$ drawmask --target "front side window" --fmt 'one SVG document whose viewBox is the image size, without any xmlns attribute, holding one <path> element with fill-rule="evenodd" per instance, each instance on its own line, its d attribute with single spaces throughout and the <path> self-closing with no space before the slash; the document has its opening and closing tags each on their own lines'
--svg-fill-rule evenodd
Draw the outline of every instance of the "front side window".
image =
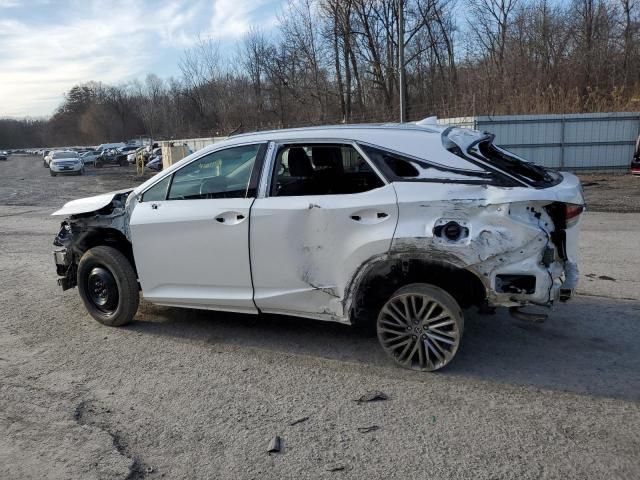
<svg viewBox="0 0 640 480">
<path fill-rule="evenodd" d="M 340 144 L 294 144 L 281 146 L 277 154 L 271 192 L 271 196 L 298 196 L 360 193 L 384 186 L 383 182 L 366 161 L 353 146 Z"/>
<path fill-rule="evenodd" d="M 173 179 L 169 188 L 167 200 L 209 199 L 214 198 L 243 198 L 247 196 L 250 182 L 256 160 L 263 144 L 249 145 L 229 148 L 211 153 L 185 166 L 173 174 Z"/>
</svg>

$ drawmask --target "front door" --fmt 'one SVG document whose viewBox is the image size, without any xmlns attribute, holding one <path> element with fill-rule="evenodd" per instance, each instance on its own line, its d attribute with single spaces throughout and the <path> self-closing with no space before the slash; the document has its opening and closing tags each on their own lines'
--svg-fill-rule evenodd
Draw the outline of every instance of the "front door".
<svg viewBox="0 0 640 480">
<path fill-rule="evenodd" d="M 141 201 L 133 208 L 130 224 L 135 261 L 144 297 L 153 303 L 255 313 L 249 261 L 249 213 L 255 196 L 250 187 L 252 175 L 259 166 L 264 150 L 264 143 L 229 148 L 208 154 L 186 165 L 161 181 L 142 194 Z"/>
<path fill-rule="evenodd" d="M 250 245 L 255 303 L 262 312 L 280 313 L 346 321 L 348 313 L 343 311 L 342 302 L 347 284 L 362 263 L 389 250 L 398 217 L 396 196 L 393 186 L 385 183 L 353 146 L 346 144 L 293 144 L 279 146 L 276 152 L 272 184 L 266 198 L 257 198 L 251 209 Z"/>
</svg>

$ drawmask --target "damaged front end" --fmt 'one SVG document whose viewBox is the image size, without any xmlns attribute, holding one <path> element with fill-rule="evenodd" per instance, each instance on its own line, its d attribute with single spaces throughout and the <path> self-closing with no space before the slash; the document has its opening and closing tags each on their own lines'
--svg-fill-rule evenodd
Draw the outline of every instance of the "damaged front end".
<svg viewBox="0 0 640 480">
<path fill-rule="evenodd" d="M 61 224 L 60 229 L 52 244 L 57 248 L 53 252 L 59 286 L 64 290 L 77 286 L 77 265 L 84 252 L 96 245 L 114 245 L 133 261 L 128 225 L 127 199 L 132 190 L 125 190 L 68 202 L 63 208 L 53 213 L 53 215 L 66 215 L 65 219 Z"/>
</svg>

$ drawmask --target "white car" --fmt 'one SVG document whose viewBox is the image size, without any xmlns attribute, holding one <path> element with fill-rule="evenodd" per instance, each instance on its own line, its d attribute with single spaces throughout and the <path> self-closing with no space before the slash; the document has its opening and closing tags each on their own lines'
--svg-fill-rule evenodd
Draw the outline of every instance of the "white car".
<svg viewBox="0 0 640 480">
<path fill-rule="evenodd" d="M 579 179 L 569 173 L 558 173 L 530 163 L 494 145 L 492 135 L 460 128 L 420 124 L 307 128 L 238 135 L 190 155 L 133 190 L 124 190 L 70 202 L 53 214 L 66 217 L 55 240 L 54 257 L 63 290 L 76 286 L 89 313 L 104 325 L 119 326 L 131 321 L 137 312 L 140 289 L 144 298 L 154 304 L 234 312 L 283 314 L 348 324 L 373 322 L 383 349 L 400 365 L 419 370 L 435 370 L 449 363 L 458 350 L 464 327 L 463 308 L 509 307 L 517 318 L 538 321 L 544 316 L 519 310 L 529 304 L 547 306 L 570 297 L 576 285 L 579 222 L 584 203 Z"/>
<path fill-rule="evenodd" d="M 74 173 L 81 176 L 84 172 L 84 163 L 76 151 L 55 151 L 50 154 L 49 168 L 51 176 L 56 176 L 59 174 Z"/>
<path fill-rule="evenodd" d="M 100 155 L 100 152 L 92 151 L 88 151 L 80 154 L 80 158 L 82 161 L 84 165 L 91 164 L 91 165 L 95 165 L 96 158 Z"/>
</svg>

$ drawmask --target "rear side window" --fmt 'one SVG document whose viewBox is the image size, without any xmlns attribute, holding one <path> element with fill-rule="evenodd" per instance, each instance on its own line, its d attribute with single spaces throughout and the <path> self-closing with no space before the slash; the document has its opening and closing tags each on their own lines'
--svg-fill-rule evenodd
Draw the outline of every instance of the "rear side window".
<svg viewBox="0 0 640 480">
<path fill-rule="evenodd" d="M 277 153 L 271 191 L 271 196 L 294 196 L 327 195 L 362 193 L 383 186 L 384 182 L 353 146 L 341 144 L 294 144 L 281 146 Z"/>
</svg>

